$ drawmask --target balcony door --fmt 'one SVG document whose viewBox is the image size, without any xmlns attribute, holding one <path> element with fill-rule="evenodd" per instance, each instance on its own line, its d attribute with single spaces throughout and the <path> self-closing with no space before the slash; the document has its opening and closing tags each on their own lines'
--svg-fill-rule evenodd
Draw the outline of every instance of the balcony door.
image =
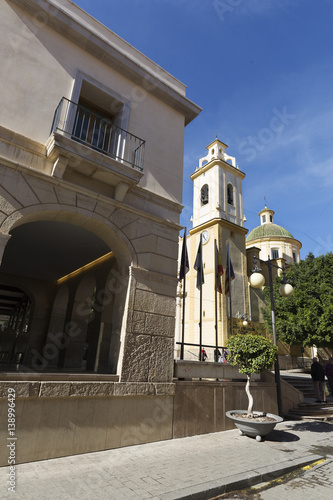
<svg viewBox="0 0 333 500">
<path fill-rule="evenodd" d="M 98 150 L 103 151 L 110 155 L 113 155 L 114 143 L 112 131 L 114 116 L 108 114 L 103 110 L 89 103 L 84 100 L 80 99 L 77 107 L 72 136 L 74 138 Z"/>
</svg>

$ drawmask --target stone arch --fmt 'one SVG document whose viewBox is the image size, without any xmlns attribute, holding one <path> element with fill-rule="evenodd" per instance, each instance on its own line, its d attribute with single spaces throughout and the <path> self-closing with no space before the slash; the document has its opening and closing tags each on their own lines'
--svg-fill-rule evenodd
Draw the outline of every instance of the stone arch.
<svg viewBox="0 0 333 500">
<path fill-rule="evenodd" d="M 129 283 L 128 270 L 131 266 L 137 267 L 137 255 L 129 238 L 117 224 L 120 210 L 112 206 L 107 217 L 97 212 L 97 204 L 96 199 L 90 210 L 62 204 L 43 204 L 28 206 L 20 209 L 11 214 L 3 221 L 1 229 L 4 234 L 14 234 L 14 230 L 29 223 L 38 222 L 64 222 L 84 229 L 98 237 L 113 251 L 116 260 L 115 268 L 126 286 L 122 298 L 124 304 L 119 308 L 123 311 L 126 298 L 127 288 Z M 63 345 L 63 337 L 56 338 L 53 336 L 60 332 L 76 336 L 77 331 L 67 310 L 64 325 L 58 332 L 57 321 L 62 322 L 64 318 L 59 317 L 56 321 L 54 314 L 54 307 L 57 307 L 57 293 L 55 289 L 53 297 L 48 296 L 49 304 L 45 298 L 42 308 L 37 307 L 38 313 L 34 318 L 34 336 L 29 340 L 30 344 L 26 358 L 27 365 L 38 371 L 47 369 L 48 366 L 59 367 L 69 367 L 71 357 L 70 352 L 75 342 L 78 349 L 84 348 L 85 338 L 71 339 L 68 350 L 60 353 L 56 343 Z M 137 224 L 137 215 L 123 211 L 122 221 L 126 220 L 134 225 Z M 103 372 L 109 365 L 109 360 L 105 359 L 100 368 Z M 75 359 L 75 366 L 71 366 L 71 370 L 79 367 L 82 360 Z M 116 369 L 118 352 L 113 360 L 112 371 Z M 111 326 L 108 342 L 113 331 Z M 37 296 L 42 300 L 40 291 Z M 67 307 L 71 307 L 69 299 Z M 65 307 L 65 301 L 63 307 L 63 314 Z M 102 207 L 106 212 L 106 206 Z M 109 346 L 106 350 L 109 354 Z M 100 206 L 98 210 L 103 211 Z"/>
<path fill-rule="evenodd" d="M 8 235 L 15 228 L 25 223 L 39 221 L 56 221 L 69 223 L 83 228 L 89 231 L 98 237 L 110 247 L 116 256 L 120 266 L 128 266 L 132 265 L 136 267 L 138 263 L 137 255 L 131 242 L 124 233 L 113 220 L 107 219 L 93 211 L 79 211 L 74 207 L 60 204 L 56 207 L 44 204 L 35 206 L 27 207 L 15 213 L 15 216 L 11 215 L 4 220 L 1 227 L 1 232 Z"/>
</svg>

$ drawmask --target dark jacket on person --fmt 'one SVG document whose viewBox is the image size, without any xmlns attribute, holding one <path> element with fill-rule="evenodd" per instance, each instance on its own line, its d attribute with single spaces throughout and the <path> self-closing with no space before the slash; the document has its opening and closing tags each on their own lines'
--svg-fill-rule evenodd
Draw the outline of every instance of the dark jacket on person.
<svg viewBox="0 0 333 500">
<path fill-rule="evenodd" d="M 311 376 L 314 381 L 324 381 L 325 379 L 325 374 L 324 370 L 321 365 L 318 361 L 314 362 L 313 362 L 311 366 Z"/>
</svg>

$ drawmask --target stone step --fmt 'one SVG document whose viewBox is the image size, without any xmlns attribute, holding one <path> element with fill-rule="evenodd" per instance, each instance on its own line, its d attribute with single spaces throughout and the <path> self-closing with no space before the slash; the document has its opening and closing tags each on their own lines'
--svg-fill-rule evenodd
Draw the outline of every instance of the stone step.
<svg viewBox="0 0 333 500">
<path fill-rule="evenodd" d="M 315 397 L 313 389 L 312 379 L 310 377 L 294 376 L 282 376 L 281 378 L 288 383 L 300 391 L 303 395 L 305 400 L 296 408 L 290 409 L 285 418 L 305 420 L 309 419 L 324 420 L 333 420 L 333 405 L 330 398 L 329 402 L 327 404 L 315 402 Z"/>
</svg>

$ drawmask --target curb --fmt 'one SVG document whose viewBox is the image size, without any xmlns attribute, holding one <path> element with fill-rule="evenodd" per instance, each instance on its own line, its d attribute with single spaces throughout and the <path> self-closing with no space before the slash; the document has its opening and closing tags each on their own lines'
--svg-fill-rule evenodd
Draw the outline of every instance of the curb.
<svg viewBox="0 0 333 500">
<path fill-rule="evenodd" d="M 308 455 L 299 459 L 292 460 L 272 466 L 263 467 L 244 473 L 236 474 L 225 479 L 223 485 L 216 481 L 206 482 L 182 489 L 175 492 L 170 492 L 151 499 L 152 500 L 208 500 L 220 495 L 253 486 L 262 482 L 266 482 L 315 462 L 324 458 L 320 455 Z"/>
</svg>

